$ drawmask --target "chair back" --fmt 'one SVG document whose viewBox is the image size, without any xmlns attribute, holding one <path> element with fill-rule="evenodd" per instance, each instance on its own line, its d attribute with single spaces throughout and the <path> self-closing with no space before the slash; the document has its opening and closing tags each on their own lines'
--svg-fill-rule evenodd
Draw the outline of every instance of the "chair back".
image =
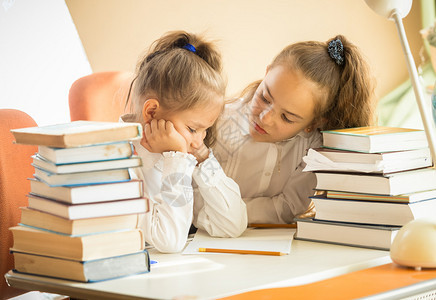
<svg viewBox="0 0 436 300">
<path fill-rule="evenodd" d="M 9 253 L 14 241 L 12 235 L 8 228 L 15 226 L 20 222 L 21 213 L 19 207 L 23 207 L 28 205 L 27 199 L 26 195 L 30 192 L 30 183 L 27 179 L 32 177 L 34 172 L 34 167 L 30 165 L 32 161 L 31 156 L 37 152 L 37 146 L 13 144 L 14 138 L 10 130 L 20 128 L 37 126 L 36 122 L 27 114 L 21 111 L 13 109 L 0 109 L 0 213 L 0 276 L 0 291 L 1 299 L 7 299 L 26 292 L 9 287 L 4 279 L 4 275 L 8 270 L 13 269 L 13 255 Z"/>
<path fill-rule="evenodd" d="M 71 121 L 81 120 L 98 121 L 108 121 L 117 122 L 120 116 L 128 111 L 129 105 L 125 111 L 125 102 L 128 96 L 129 88 L 133 78 L 133 74 L 129 72 L 117 71 L 111 72 L 97 72 L 77 79 L 72 85 L 69 91 L 69 104 Z"/>
</svg>

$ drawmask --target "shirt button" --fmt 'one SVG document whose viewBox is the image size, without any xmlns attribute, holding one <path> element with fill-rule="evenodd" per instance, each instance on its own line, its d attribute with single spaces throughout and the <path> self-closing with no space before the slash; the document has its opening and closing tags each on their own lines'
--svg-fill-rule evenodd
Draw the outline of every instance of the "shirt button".
<svg viewBox="0 0 436 300">
<path fill-rule="evenodd" d="M 271 176 L 271 172 L 267 172 L 266 171 L 265 176 Z"/>
</svg>

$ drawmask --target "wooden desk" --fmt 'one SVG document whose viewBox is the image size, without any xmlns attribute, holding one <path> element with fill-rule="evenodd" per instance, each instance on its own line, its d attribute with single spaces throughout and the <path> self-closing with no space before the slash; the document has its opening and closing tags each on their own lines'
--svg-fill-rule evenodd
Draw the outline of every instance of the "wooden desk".
<svg viewBox="0 0 436 300">
<path fill-rule="evenodd" d="M 185 255 L 179 254 L 161 254 L 151 249 L 150 253 L 151 259 L 159 262 L 152 265 L 151 273 L 112 280 L 88 284 L 8 272 L 5 276 L 10 285 L 17 288 L 28 290 L 37 290 L 67 295 L 77 298 L 94 299 L 102 298 L 107 299 L 173 299 L 177 297 L 190 296 L 200 299 L 219 298 L 258 289 L 292 286 L 306 284 L 341 275 L 354 271 L 384 264 L 391 262 L 388 251 L 374 250 L 294 240 L 292 244 L 291 254 L 283 256 L 269 256 L 222 254 Z"/>
</svg>

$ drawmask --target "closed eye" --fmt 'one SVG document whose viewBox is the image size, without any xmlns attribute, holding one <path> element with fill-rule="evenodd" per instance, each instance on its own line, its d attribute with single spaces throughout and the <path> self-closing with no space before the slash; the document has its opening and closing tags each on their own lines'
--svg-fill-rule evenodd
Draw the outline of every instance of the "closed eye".
<svg viewBox="0 0 436 300">
<path fill-rule="evenodd" d="M 196 130 L 188 126 L 187 125 L 188 130 L 192 133 L 196 133 Z"/>
<path fill-rule="evenodd" d="M 264 94 L 258 93 L 257 92 L 257 97 L 259 97 L 262 101 L 263 102 L 267 104 L 270 104 L 270 101 L 267 100 L 263 95 Z"/>
<path fill-rule="evenodd" d="M 268 104 L 272 103 L 266 99 L 262 94 L 261 96 L 260 96 L 262 101 Z"/>
<path fill-rule="evenodd" d="M 282 114 L 282 119 L 286 122 L 291 124 L 295 122 L 293 121 L 288 119 L 285 114 Z"/>
</svg>

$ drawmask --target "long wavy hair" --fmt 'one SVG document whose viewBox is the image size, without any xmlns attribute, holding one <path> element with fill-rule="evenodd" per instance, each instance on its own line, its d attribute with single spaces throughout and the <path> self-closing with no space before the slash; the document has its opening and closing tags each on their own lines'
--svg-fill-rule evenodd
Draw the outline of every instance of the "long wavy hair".
<svg viewBox="0 0 436 300">
<path fill-rule="evenodd" d="M 341 35 L 339 35 L 325 42 L 308 41 L 292 44 L 284 48 L 275 58 L 269 67 L 273 68 L 280 65 L 292 70 L 300 71 L 306 78 L 314 83 L 317 88 L 312 91 L 315 100 L 314 123 L 319 125 L 319 129 L 324 130 L 357 127 L 373 125 L 376 121 L 374 111 L 375 106 L 374 97 L 375 82 L 370 72 L 370 68 L 358 48 Z M 339 64 L 331 57 L 328 51 L 329 42 L 339 40 L 343 43 L 343 63 Z M 244 89 L 241 96 L 247 101 L 251 100 L 261 81 L 259 80 L 251 84 Z"/>
</svg>

